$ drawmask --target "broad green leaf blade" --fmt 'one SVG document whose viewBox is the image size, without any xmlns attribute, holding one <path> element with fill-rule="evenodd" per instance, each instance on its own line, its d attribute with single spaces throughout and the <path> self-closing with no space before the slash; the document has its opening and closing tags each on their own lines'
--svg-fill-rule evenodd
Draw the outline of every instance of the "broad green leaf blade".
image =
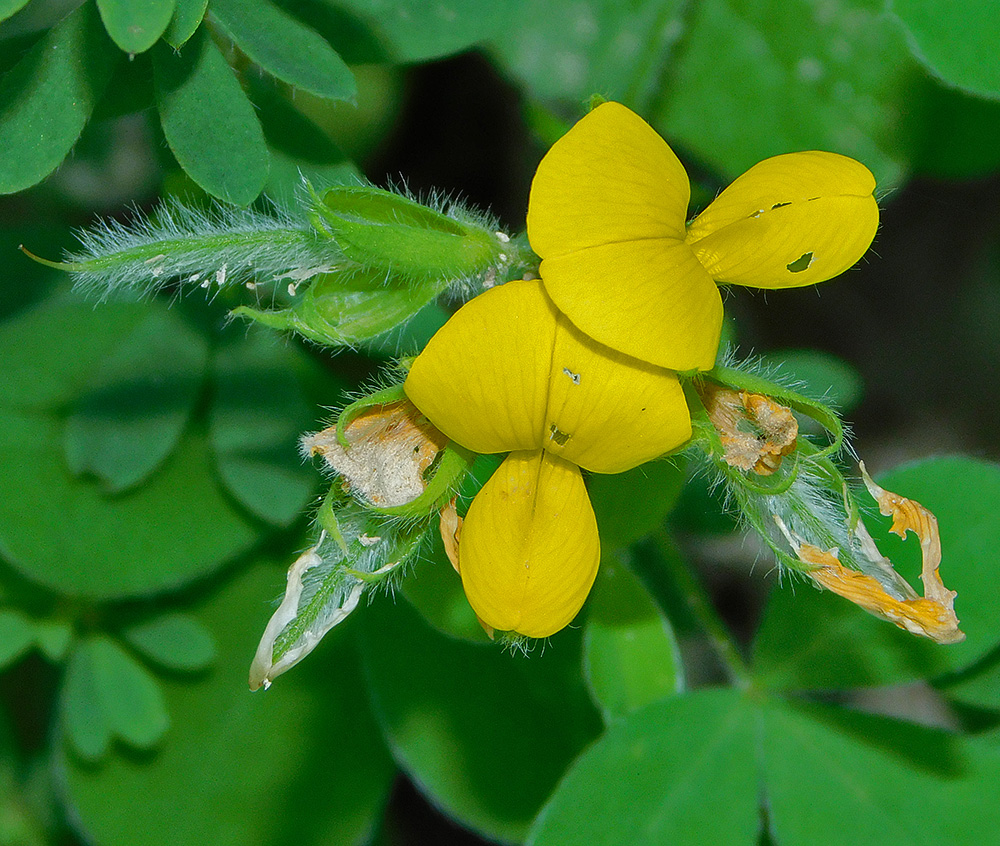
<svg viewBox="0 0 1000 846">
<path fill-rule="evenodd" d="M 579 638 L 569 629 L 553 637 L 544 649 L 527 656 L 504 652 L 496 644 L 478 645 L 449 639 L 429 628 L 407 604 L 382 601 L 367 608 L 363 616 L 363 651 L 373 704 L 397 760 L 431 801 L 464 825 L 500 841 L 521 841 L 532 819 L 571 760 L 598 731 L 599 720 L 579 680 Z"/>
<path fill-rule="evenodd" d="M 153 54 L 157 103 L 165 136 L 177 161 L 193 180 L 213 196 L 240 205 L 247 205 L 258 196 L 266 180 L 269 167 L 269 153 L 253 107 L 217 46 L 203 30 L 199 30 L 177 55 L 165 45 L 159 46 Z"/>
<path fill-rule="evenodd" d="M 489 38 L 496 37 L 508 31 L 512 20 L 516 20 L 517 6 L 514 0 L 440 0 L 430 5 L 423 0 L 344 0 L 339 4 L 367 23 L 377 34 L 392 58 L 399 62 L 415 62 L 456 53 Z"/>
<path fill-rule="evenodd" d="M 87 762 L 95 762 L 106 755 L 112 739 L 112 730 L 109 717 L 103 707 L 94 664 L 89 646 L 90 640 L 79 644 L 71 656 L 63 683 L 60 704 L 63 730 L 68 741 L 79 756 Z"/>
<path fill-rule="evenodd" d="M 267 0 L 258 0 L 250 4 L 237 0 L 213 0 L 210 13 L 226 33 L 250 59 L 279 80 L 321 97 L 338 100 L 353 100 L 357 94 L 357 87 L 352 73 L 334 49 L 319 34 Z"/>
<path fill-rule="evenodd" d="M 655 703 L 610 726 L 606 733 L 575 762 L 533 825 L 527 843 L 531 846 L 578 846 L 585 843 L 606 846 L 728 846 L 753 843 L 759 827 L 755 711 L 738 692 L 731 690 L 707 690 Z"/>
<path fill-rule="evenodd" d="M 678 647 L 672 627 L 638 579 L 617 558 L 605 556 L 589 601 L 589 610 L 584 633 L 584 674 L 594 699 L 605 715 L 606 722 L 624 717 L 643 706 L 678 693 L 683 687 L 682 669 Z"/>
<path fill-rule="evenodd" d="M 304 397 L 297 375 L 305 363 L 298 351 L 269 332 L 233 332 L 217 353 L 213 365 L 214 391 L 210 414 L 212 442 L 220 475 L 230 492 L 254 514 L 270 523 L 287 526 L 305 509 L 316 487 L 317 475 L 300 457 L 297 440 L 315 421 L 314 410 Z"/>
<path fill-rule="evenodd" d="M 131 303 L 103 303 L 99 309 L 75 300 L 46 300 L 0 326 L 0 406 L 26 410 L 56 410 L 71 404 L 80 394 L 103 359 L 150 314 L 147 306 Z"/>
<path fill-rule="evenodd" d="M 27 4 L 30 0 L 0 0 L 0 22 L 12 16 Z"/>
<path fill-rule="evenodd" d="M 208 5 L 208 0 L 176 0 L 176 8 L 173 16 L 162 38 L 174 49 L 179 50 L 194 34 L 204 18 Z"/>
<path fill-rule="evenodd" d="M 117 53 L 109 45 L 92 6 L 86 3 L 56 25 L 0 82 L 0 194 L 13 193 L 27 188 L 43 179 L 61 163 L 77 140 L 110 76 Z"/>
<path fill-rule="evenodd" d="M 132 487 L 147 478 L 176 447 L 199 392 L 208 356 L 207 339 L 187 324 L 175 311 L 153 309 L 148 317 L 120 342 L 95 371 L 87 389 L 77 401 L 67 420 L 65 434 L 66 456 L 69 469 L 77 475 L 91 474 L 101 481 L 109 492 L 119 492 Z"/>
<path fill-rule="evenodd" d="M 1000 21 L 995 4 L 989 0 L 968 0 L 957 7 L 935 0 L 893 0 L 891 8 L 906 28 L 915 56 L 945 82 L 981 96 L 1000 99 L 1000 65 L 997 60 L 1000 50 Z"/>
<path fill-rule="evenodd" d="M 28 650 L 35 640 L 35 631 L 31 620 L 19 610 L 13 609 L 0 609 L 0 670 L 15 662 Z"/>
<path fill-rule="evenodd" d="M 666 461 L 651 462 L 620 474 L 593 474 L 588 479 L 588 490 L 597 519 L 600 532 L 602 551 L 605 555 L 630 545 L 662 525 L 667 515 L 679 498 L 685 479 L 685 461 L 679 457 Z"/>
<path fill-rule="evenodd" d="M 925 459 L 878 477 L 883 488 L 913 499 L 930 509 L 938 519 L 944 551 L 940 574 L 947 588 L 957 591 L 956 609 L 966 641 L 941 647 L 897 630 L 893 625 L 869 616 L 833 594 L 819 594 L 808 586 L 785 585 L 776 591 L 796 591 L 794 596 L 774 592 L 755 646 L 756 672 L 766 685 L 785 688 L 837 688 L 898 683 L 959 670 L 987 655 L 1000 641 L 1000 626 L 994 612 L 996 597 L 1000 591 L 1000 573 L 984 552 L 1000 545 L 1000 516 L 994 513 L 994 503 L 1000 500 L 1000 468 L 988 462 L 962 457 Z M 919 589 L 920 549 L 913 535 L 905 542 L 888 534 L 889 520 L 869 521 L 874 539 L 907 581 Z"/>
<path fill-rule="evenodd" d="M 64 433 L 60 422 L 48 416 L 0 412 L 0 490 L 0 549 L 19 573 L 61 594 L 98 599 L 134 597 L 175 589 L 215 571 L 259 539 L 259 529 L 229 501 L 214 478 L 211 456 L 202 433 L 188 434 L 150 482 L 123 495 L 107 496 L 92 483 L 71 476 L 60 453 Z"/>
<path fill-rule="evenodd" d="M 790 579 L 774 587 L 768 600 L 763 620 L 754 645 L 754 674 L 760 684 L 774 690 L 841 689 L 897 684 L 938 675 L 948 669 L 948 648 L 914 636 L 870 615 L 835 594 L 820 591 L 808 583 Z"/>
<path fill-rule="evenodd" d="M 68 621 L 57 619 L 43 619 L 35 621 L 35 640 L 42 654 L 52 662 L 63 661 L 74 639 L 74 631 L 72 626 Z"/>
<path fill-rule="evenodd" d="M 875 174 L 882 192 L 901 180 L 907 167 L 909 142 L 902 112 L 922 74 L 895 23 L 885 15 L 882 0 L 847 0 L 821 9 L 806 0 L 707 0 L 692 7 L 683 43 L 664 80 L 662 105 L 647 117 L 669 140 L 683 146 L 731 180 L 757 162 L 772 155 L 800 150 L 826 150 L 852 156 L 868 166 Z"/>
<path fill-rule="evenodd" d="M 152 662 L 168 669 L 191 672 L 205 669 L 215 661 L 216 649 L 211 634 L 191 615 L 176 613 L 168 613 L 128 628 L 122 632 L 123 638 L 135 649 Z"/>
<path fill-rule="evenodd" d="M 766 801 L 775 841 L 783 846 L 884 846 L 888 844 L 935 846 L 942 844 L 994 844 L 998 842 L 994 810 L 1000 801 L 1000 761 L 995 740 L 972 741 L 940 731 L 879 717 L 824 707 L 775 702 L 765 708 L 761 743 Z"/>
<path fill-rule="evenodd" d="M 515 34 L 505 33 L 491 45 L 493 54 L 540 100 L 573 103 L 576 108 L 595 92 L 640 110 L 657 88 L 658 80 L 670 58 L 672 49 L 685 30 L 684 17 L 685 4 L 679 0 L 601 0 L 581 4 L 572 0 L 549 0 L 544 14 L 539 14 L 534 0 L 520 0 L 510 18 Z"/>
<path fill-rule="evenodd" d="M 284 577 L 280 567 L 256 562 L 192 612 L 217 643 L 219 658 L 213 670 L 196 678 L 172 677 L 160 679 L 173 724 L 154 756 L 111 755 L 98 767 L 81 766 L 71 755 L 59 754 L 55 763 L 72 818 L 86 841 L 107 846 L 190 846 L 209 842 L 218 846 L 286 846 L 312 844 L 351 846 L 367 840 L 381 811 L 394 772 L 364 696 L 364 684 L 351 643 L 347 638 L 330 638 L 315 657 L 266 694 L 249 694 L 246 688 L 246 665 L 269 612 L 267 597 L 273 597 Z"/>
<path fill-rule="evenodd" d="M 130 54 L 142 53 L 150 48 L 163 34 L 174 15 L 177 0 L 105 0 L 97 0 L 97 5 L 108 34 L 123 51 Z"/>
</svg>

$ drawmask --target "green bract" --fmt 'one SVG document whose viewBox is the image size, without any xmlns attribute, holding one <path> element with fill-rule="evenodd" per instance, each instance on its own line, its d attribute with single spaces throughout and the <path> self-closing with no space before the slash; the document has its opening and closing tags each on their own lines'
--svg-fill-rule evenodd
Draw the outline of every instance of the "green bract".
<svg viewBox="0 0 1000 846">
<path fill-rule="evenodd" d="M 388 274 L 415 279 L 453 279 L 480 276 L 496 265 L 506 263 L 507 257 L 502 248 L 508 239 L 489 228 L 459 207 L 451 205 L 449 215 L 398 194 L 369 186 L 330 188 L 311 210 L 311 219 L 318 229 L 329 233 L 349 259 L 363 266 L 382 269 Z"/>
</svg>

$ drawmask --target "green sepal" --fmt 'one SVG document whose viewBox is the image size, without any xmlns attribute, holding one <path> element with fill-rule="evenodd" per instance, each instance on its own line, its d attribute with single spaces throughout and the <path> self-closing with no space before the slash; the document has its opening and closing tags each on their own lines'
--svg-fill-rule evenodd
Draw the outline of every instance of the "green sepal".
<svg viewBox="0 0 1000 846">
<path fill-rule="evenodd" d="M 501 239 L 493 231 L 468 219 L 460 220 L 395 193 L 369 186 L 330 187 L 321 198 L 316 197 L 309 216 L 314 226 L 334 239 L 346 256 L 364 267 L 377 268 L 393 275 L 415 280 L 461 279 L 479 277 L 506 260 Z"/>
<path fill-rule="evenodd" d="M 447 288 L 447 280 L 435 279 L 404 285 L 393 279 L 387 280 L 385 271 L 354 269 L 323 274 L 317 277 L 289 308 L 278 310 L 262 310 L 246 306 L 237 307 L 231 313 L 260 323 L 273 329 L 294 331 L 308 339 L 324 346 L 352 347 L 386 332 L 407 321 Z"/>
<path fill-rule="evenodd" d="M 451 441 L 441 452 L 423 493 L 413 500 L 403 505 L 384 507 L 371 506 L 371 510 L 380 514 L 412 518 L 422 518 L 436 511 L 444 505 L 457 493 L 458 488 L 473 465 L 477 455 Z"/>
<path fill-rule="evenodd" d="M 346 427 L 364 412 L 371 408 L 384 406 L 394 403 L 403 401 L 407 399 L 403 384 L 396 384 L 360 398 L 344 408 L 338 417 L 336 434 L 338 442 L 346 451 L 350 446 L 345 434 Z"/>
</svg>

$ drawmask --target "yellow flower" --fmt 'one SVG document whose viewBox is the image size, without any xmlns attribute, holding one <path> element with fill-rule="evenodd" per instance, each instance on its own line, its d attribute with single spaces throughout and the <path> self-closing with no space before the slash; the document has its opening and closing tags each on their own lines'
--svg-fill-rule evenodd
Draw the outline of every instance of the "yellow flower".
<svg viewBox="0 0 1000 846">
<path fill-rule="evenodd" d="M 527 224 L 530 243 L 542 260 L 540 273 L 552 302 L 581 330 L 599 342 L 641 360 L 679 371 L 712 369 L 715 361 L 722 320 L 722 301 L 715 282 L 769 288 L 804 286 L 828 279 L 851 267 L 866 252 L 878 227 L 873 174 L 855 160 L 832 153 L 814 151 L 775 156 L 756 165 L 727 188 L 691 225 L 684 225 L 691 191 L 686 173 L 671 149 L 645 121 L 619 103 L 604 103 L 581 120 L 544 156 L 532 183 Z"/>
<path fill-rule="evenodd" d="M 515 281 L 486 292 L 463 306 L 431 340 L 411 368 L 405 386 L 408 397 L 446 436 L 479 453 L 511 453 L 477 496 L 464 522 L 459 547 L 459 568 L 468 600 L 482 621 L 495 629 L 545 638 L 568 624 L 580 609 L 595 578 L 601 553 L 596 522 L 579 468 L 604 473 L 622 472 L 677 448 L 691 438 L 690 416 L 676 374 L 600 345 L 579 331 L 556 309 L 539 281 Z"/>
</svg>

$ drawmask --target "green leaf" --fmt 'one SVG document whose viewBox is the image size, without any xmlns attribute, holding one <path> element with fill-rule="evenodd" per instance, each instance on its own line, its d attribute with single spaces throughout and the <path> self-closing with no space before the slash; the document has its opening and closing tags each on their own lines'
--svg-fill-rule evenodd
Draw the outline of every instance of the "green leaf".
<svg viewBox="0 0 1000 846">
<path fill-rule="evenodd" d="M 363 680 L 349 639 L 329 637 L 316 657 L 266 694 L 250 695 L 246 688 L 246 665 L 269 612 L 267 599 L 279 591 L 284 578 L 280 568 L 257 562 L 192 612 L 217 643 L 219 657 L 213 670 L 197 678 L 171 677 L 160 680 L 173 725 L 154 756 L 111 755 L 97 767 L 83 765 L 61 752 L 55 762 L 71 817 L 85 841 L 110 846 L 190 846 L 209 842 L 221 846 L 285 846 L 315 844 L 351 846 L 367 839 L 381 811 L 394 772 L 365 699 Z"/>
<path fill-rule="evenodd" d="M 334 347 L 353 346 L 382 334 L 404 323 L 439 295 L 447 284 L 439 279 L 410 284 L 395 281 L 385 286 L 385 273 L 377 270 L 324 273 L 317 277 L 291 307 L 283 310 L 263 311 L 243 306 L 234 309 L 232 314 L 251 319 L 275 329 L 292 330 L 317 343 Z"/>
<path fill-rule="evenodd" d="M 762 762 L 769 819 L 776 842 L 786 846 L 882 846 L 886 843 L 924 845 L 998 843 L 993 809 L 1000 803 L 1000 761 L 995 742 L 969 742 L 955 735 L 894 720 L 826 707 L 776 701 L 763 711 Z"/>
<path fill-rule="evenodd" d="M 110 76 L 117 52 L 109 48 L 91 4 L 85 4 L 67 17 L 38 42 L 0 82 L 0 150 L 4 151 L 0 161 L 0 194 L 14 193 L 39 182 L 61 163 L 77 140 Z"/>
<path fill-rule="evenodd" d="M 178 54 L 165 45 L 159 45 L 153 54 L 157 103 L 165 136 L 177 161 L 193 180 L 209 194 L 239 205 L 247 205 L 259 195 L 268 175 L 269 153 L 253 107 L 217 46 L 203 30 L 199 30 Z"/>
<path fill-rule="evenodd" d="M 63 661 L 74 639 L 74 631 L 72 626 L 68 621 L 57 619 L 42 619 L 35 621 L 35 640 L 42 653 L 51 661 Z"/>
<path fill-rule="evenodd" d="M 26 5 L 29 0 L 0 0 L 0 21 L 8 19 Z"/>
<path fill-rule="evenodd" d="M 26 577 L 63 594 L 99 599 L 139 596 L 177 588 L 216 570 L 257 540 L 259 529 L 231 504 L 213 477 L 211 458 L 202 433 L 186 435 L 158 473 L 148 483 L 125 494 L 109 497 L 91 483 L 71 476 L 62 459 L 63 426 L 57 420 L 44 416 L 0 411 L 0 490 L 0 548 L 14 567 Z"/>
<path fill-rule="evenodd" d="M 684 3 L 679 0 L 601 0 L 581 4 L 573 0 L 555 0 L 547 3 L 545 14 L 539 14 L 533 0 L 521 0 L 510 18 L 516 34 L 503 33 L 493 47 L 495 57 L 508 67 L 536 98 L 545 101 L 566 101 L 578 109 L 593 92 L 640 109 L 656 91 L 658 80 L 669 60 L 672 48 L 684 32 Z"/>
<path fill-rule="evenodd" d="M 812 584 L 789 580 L 773 589 L 767 603 L 762 624 L 754 644 L 754 675 L 760 684 L 773 689 L 793 690 L 812 689 L 839 689 L 896 684 L 937 676 L 948 669 L 948 647 L 939 646 L 901 630 L 890 623 L 873 617 L 848 601 L 832 593 L 816 589 Z"/>
<path fill-rule="evenodd" d="M 150 48 L 163 34 L 174 15 L 177 0 L 143 0 L 139 2 L 132 0 L 97 0 L 97 5 L 108 33 L 118 46 L 127 53 L 132 54 L 142 53 Z"/>
<path fill-rule="evenodd" d="M 1000 102 L 981 98 L 953 88 L 929 78 L 926 84 L 922 107 L 924 118 L 916 135 L 916 150 L 914 168 L 918 174 L 951 179 L 969 179 L 989 176 L 1000 167 L 1000 147 L 992 141 L 1000 135 Z"/>
<path fill-rule="evenodd" d="M 655 703 L 614 724 L 572 766 L 533 825 L 527 841 L 530 846 L 578 846 L 585 843 L 606 846 L 730 846 L 753 843 L 758 831 L 758 774 L 755 760 L 756 722 L 754 711 L 738 692 L 731 690 L 708 690 Z"/>
<path fill-rule="evenodd" d="M 318 477 L 303 461 L 298 450 L 298 439 L 314 422 L 313 408 L 305 399 L 297 377 L 304 363 L 297 349 L 267 332 L 233 332 L 217 353 L 213 367 L 215 385 L 210 415 L 212 441 L 220 476 L 233 495 L 254 514 L 271 523 L 287 527 L 310 502 Z"/>
<path fill-rule="evenodd" d="M 527 656 L 505 653 L 496 645 L 479 645 L 453 640 L 435 632 L 404 602 L 394 606 L 384 601 L 369 607 L 360 619 L 364 627 L 363 650 L 373 704 L 398 762 L 433 803 L 459 822 L 495 840 L 518 841 L 570 761 L 597 732 L 600 724 L 579 679 L 579 638 L 571 629 L 554 636 L 544 649 Z"/>
<path fill-rule="evenodd" d="M 210 666 L 216 659 L 216 649 L 212 636 L 197 619 L 186 614 L 168 613 L 124 630 L 121 635 L 128 643 L 145 657 L 157 665 L 170 669 L 189 672 L 202 670 Z"/>
<path fill-rule="evenodd" d="M 80 642 L 73 652 L 65 680 L 61 706 L 67 738 L 81 757 L 89 761 L 99 760 L 106 754 L 113 739 L 117 737 L 138 749 L 149 749 L 156 745 L 167 730 L 170 723 L 162 693 L 156 680 L 107 636 L 98 635 Z"/>
<path fill-rule="evenodd" d="M 212 0 L 211 14 L 226 33 L 250 59 L 279 80 L 321 97 L 339 100 L 353 100 L 357 94 L 357 87 L 352 73 L 334 49 L 319 34 L 267 0 L 257 0 L 250 4 L 237 0 Z"/>
<path fill-rule="evenodd" d="M 893 0 L 891 9 L 902 22 L 910 39 L 914 55 L 946 83 L 985 97 L 1000 98 L 1000 67 L 996 61 L 1000 51 L 1000 23 L 995 5 L 989 0 L 968 0 L 957 7 L 936 0 Z"/>
<path fill-rule="evenodd" d="M 34 410 L 56 410 L 73 402 L 80 394 L 103 359 L 150 314 L 148 306 L 132 303 L 103 303 L 99 309 L 78 301 L 64 298 L 44 301 L 0 325 L 0 406 L 13 409 Z"/>
<path fill-rule="evenodd" d="M 943 545 L 941 576 L 947 587 L 957 591 L 956 610 L 967 637 L 963 643 L 940 646 L 898 630 L 891 624 L 867 615 L 840 597 L 815 591 L 811 586 L 786 585 L 773 592 L 755 647 L 755 670 L 766 685 L 784 688 L 838 688 L 898 683 L 958 670 L 986 656 L 1000 641 L 1000 627 L 992 610 L 1000 587 L 1000 574 L 982 553 L 1000 544 L 1000 519 L 993 511 L 993 503 L 1000 498 L 1000 468 L 990 463 L 962 457 L 927 459 L 898 469 L 877 479 L 885 489 L 919 501 L 937 516 Z M 920 551 L 915 537 L 904 542 L 888 534 L 889 521 L 883 520 L 870 528 L 881 550 L 911 584 L 919 589 Z"/>
<path fill-rule="evenodd" d="M 861 376 L 854 367 L 836 356 L 817 350 L 789 350 L 770 353 L 762 357 L 763 363 L 772 368 L 782 377 L 802 384 L 797 390 L 812 398 L 820 399 L 843 412 L 851 411 L 862 399 L 864 386 Z"/>
<path fill-rule="evenodd" d="M 606 722 L 626 716 L 641 707 L 679 692 L 683 687 L 682 669 L 678 647 L 672 628 L 640 581 L 624 565 L 613 558 L 604 557 L 590 600 L 584 636 L 584 667 L 585 677 L 595 701 L 603 711 Z"/>
<path fill-rule="evenodd" d="M 731 180 L 765 157 L 797 150 L 829 150 L 854 157 L 872 169 L 883 191 L 901 180 L 907 166 L 909 137 L 904 117 L 921 74 L 894 22 L 885 15 L 883 0 L 848 0 L 820 7 L 806 0 L 707 0 L 692 6 L 682 46 L 662 83 L 663 101 L 649 116 L 657 129 Z"/>
<path fill-rule="evenodd" d="M 0 670 L 11 664 L 15 663 L 33 645 L 35 638 L 35 631 L 31 620 L 20 611 L 13 609 L 0 609 Z"/>
<path fill-rule="evenodd" d="M 176 0 L 176 7 L 173 17 L 162 37 L 171 47 L 178 50 L 193 36 L 204 18 L 208 5 L 208 0 Z"/>
<path fill-rule="evenodd" d="M 507 31 L 517 14 L 516 0 L 439 0 L 431 5 L 422 0 L 343 0 L 338 4 L 364 20 L 377 33 L 394 60 L 401 62 L 415 62 L 452 54 L 468 48 L 488 38 L 498 36 Z"/>
<path fill-rule="evenodd" d="M 595 474 L 588 477 L 587 488 L 597 517 L 603 555 L 630 545 L 659 527 L 678 500 L 685 481 L 685 462 L 678 457 L 667 461 L 651 462 L 623 473 L 609 475 Z M 622 507 L 622 503 L 629 503 L 627 508 Z"/>
<path fill-rule="evenodd" d="M 151 309 L 151 313 L 108 354 L 94 372 L 87 389 L 77 401 L 67 420 L 65 432 L 66 457 L 70 471 L 77 475 L 94 474 L 111 494 L 122 491 L 146 479 L 176 447 L 201 387 L 208 354 L 208 343 L 203 335 L 195 331 L 174 311 Z"/>
</svg>

